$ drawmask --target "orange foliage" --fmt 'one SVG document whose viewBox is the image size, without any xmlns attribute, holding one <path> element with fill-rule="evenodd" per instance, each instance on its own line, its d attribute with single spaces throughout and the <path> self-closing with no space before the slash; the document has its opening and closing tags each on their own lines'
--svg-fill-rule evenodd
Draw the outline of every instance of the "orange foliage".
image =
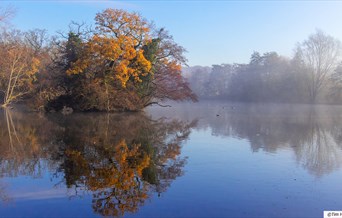
<svg viewBox="0 0 342 218">
<path fill-rule="evenodd" d="M 144 57 L 143 53 L 142 46 L 150 41 L 149 29 L 146 21 L 145 21 L 137 14 L 119 10 L 108 9 L 96 16 L 97 31 L 91 39 L 85 43 L 85 48 L 80 59 L 75 62 L 67 72 L 69 75 L 87 72 L 95 73 L 95 75 L 100 77 L 104 75 L 112 81 L 118 80 L 123 88 L 127 83 L 130 78 L 137 82 L 141 82 L 140 76 L 145 76 L 151 71 L 151 63 Z"/>
<path fill-rule="evenodd" d="M 140 184 L 140 180 L 143 170 L 150 165 L 150 158 L 148 155 L 141 151 L 140 146 L 135 144 L 130 146 L 132 148 L 129 148 L 125 140 L 121 140 L 114 146 L 106 151 L 109 162 L 102 162 L 105 160 L 93 160 L 91 163 L 81 152 L 74 150 L 66 150 L 65 155 L 72 161 L 74 166 L 80 171 L 83 172 L 83 179 L 82 183 L 90 190 L 94 192 L 94 210 L 104 215 L 123 215 L 127 211 L 133 212 L 137 210 L 142 201 L 148 198 L 148 190 L 144 183 Z M 115 202 L 117 198 L 120 202 Z"/>
</svg>

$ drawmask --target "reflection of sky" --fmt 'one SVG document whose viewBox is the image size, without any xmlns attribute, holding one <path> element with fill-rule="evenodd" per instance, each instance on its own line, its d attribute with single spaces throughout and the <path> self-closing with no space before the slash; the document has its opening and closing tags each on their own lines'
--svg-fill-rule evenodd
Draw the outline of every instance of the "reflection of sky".
<svg viewBox="0 0 342 218">
<path fill-rule="evenodd" d="M 65 197 L 68 191 L 63 184 L 55 186 L 58 182 L 58 180 L 49 178 L 51 175 L 46 174 L 41 178 L 33 179 L 27 176 L 21 176 L 12 178 L 8 178 L 2 179 L 2 182 L 6 184 L 7 188 L 6 190 L 9 196 L 16 201 L 19 200 L 40 200 L 47 199 L 60 198 Z"/>
<path fill-rule="evenodd" d="M 34 178 L 26 175 L 22 175 L 15 177 L 5 177 L 0 179 L 0 182 L 5 192 L 4 194 L 8 197 L 8 201 L 4 202 L 0 202 L 0 211 L 1 217 L 21 217 L 25 216 L 32 217 L 45 217 L 58 216 L 57 214 L 69 215 L 75 217 L 94 216 L 91 207 L 91 197 L 87 195 L 82 196 L 81 198 L 76 196 L 73 188 L 67 189 L 64 183 L 62 182 L 63 178 L 63 174 L 59 174 L 57 179 L 53 172 L 49 171 L 46 167 L 42 167 L 41 175 Z M 46 161 L 40 161 L 41 166 L 47 166 Z"/>
<path fill-rule="evenodd" d="M 94 216 L 91 207 L 91 197 L 87 195 L 80 197 L 76 197 L 73 189 L 67 189 L 63 183 L 56 186 L 61 178 L 55 179 L 52 178 L 52 174 L 45 172 L 43 177 L 33 179 L 28 176 L 20 176 L 12 178 L 5 178 L 1 179 L 1 182 L 5 188 L 6 194 L 9 198 L 9 202 L 0 203 L 0 211 L 1 217 L 21 217 L 25 216 L 32 217 L 47 217 L 60 216 L 62 215 L 72 217 L 85 217 Z"/>
<path fill-rule="evenodd" d="M 5 177 L 1 179 L 2 184 L 6 187 L 6 191 L 10 198 L 14 199 L 15 201 L 20 200 L 38 200 L 58 198 L 65 197 L 66 194 L 69 193 L 62 181 L 62 174 L 58 174 L 60 178 L 56 178 L 53 171 L 52 173 L 48 168 L 48 161 L 40 159 L 39 162 L 38 167 L 35 167 L 33 175 L 35 175 L 33 179 L 30 175 L 25 175 L 19 172 L 19 176 L 13 177 Z M 26 174 L 28 174 L 29 169 L 23 170 Z M 24 168 L 25 163 L 24 162 L 22 168 Z"/>
</svg>

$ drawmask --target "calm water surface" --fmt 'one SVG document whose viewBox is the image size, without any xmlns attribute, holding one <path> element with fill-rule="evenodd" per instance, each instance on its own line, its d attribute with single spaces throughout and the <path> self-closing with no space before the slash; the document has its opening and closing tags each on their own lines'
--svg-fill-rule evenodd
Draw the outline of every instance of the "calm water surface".
<svg viewBox="0 0 342 218">
<path fill-rule="evenodd" d="M 97 217 L 108 216 L 141 217 L 323 217 L 323 210 L 342 210 L 342 106 L 279 105 L 271 104 L 232 104 L 212 101 L 193 104 L 178 104 L 170 108 L 151 107 L 143 113 L 101 114 L 74 114 L 67 116 L 57 114 L 41 115 L 34 113 L 24 113 L 16 110 L 6 111 L 0 110 L 0 217 Z"/>
</svg>

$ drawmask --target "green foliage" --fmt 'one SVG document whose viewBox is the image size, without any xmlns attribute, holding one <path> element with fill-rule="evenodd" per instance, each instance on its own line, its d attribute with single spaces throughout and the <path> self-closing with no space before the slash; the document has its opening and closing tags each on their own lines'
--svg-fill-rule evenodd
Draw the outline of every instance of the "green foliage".
<svg viewBox="0 0 342 218">
<path fill-rule="evenodd" d="M 71 31 L 70 31 L 68 35 L 68 38 L 66 43 L 65 48 L 63 52 L 64 54 L 64 58 L 63 58 L 66 63 L 65 66 L 65 70 L 68 70 L 71 66 L 71 64 L 77 61 L 80 56 L 80 54 L 82 47 L 82 41 L 79 35 Z"/>
</svg>

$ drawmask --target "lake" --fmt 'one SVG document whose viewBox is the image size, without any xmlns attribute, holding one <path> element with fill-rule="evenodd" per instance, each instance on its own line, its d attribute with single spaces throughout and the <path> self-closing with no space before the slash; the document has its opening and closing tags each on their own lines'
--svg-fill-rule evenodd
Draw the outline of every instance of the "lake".
<svg viewBox="0 0 342 218">
<path fill-rule="evenodd" d="M 116 114 L 96 113 L 75 113 L 70 115 L 26 113 L 14 109 L 8 111 L 0 110 L 0 217 L 100 217 L 104 216 L 145 217 L 323 217 L 323 210 L 342 210 L 342 168 L 342 106 L 273 104 L 243 104 L 214 101 L 203 101 L 195 104 L 186 103 L 175 104 L 171 107 L 151 107 L 142 113 L 120 113 Z"/>
</svg>

